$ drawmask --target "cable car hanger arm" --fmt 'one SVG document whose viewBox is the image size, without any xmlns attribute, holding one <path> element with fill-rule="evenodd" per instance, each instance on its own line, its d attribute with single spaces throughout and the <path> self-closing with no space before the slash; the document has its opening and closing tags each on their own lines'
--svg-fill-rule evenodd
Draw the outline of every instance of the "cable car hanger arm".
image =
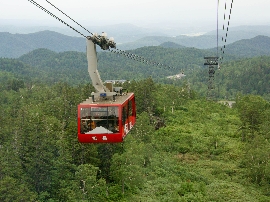
<svg viewBox="0 0 270 202">
<path fill-rule="evenodd" d="M 93 36 L 88 36 L 86 41 L 87 43 L 87 53 L 88 69 L 89 75 L 92 81 L 92 85 L 93 85 L 97 93 L 102 93 L 109 92 L 109 90 L 104 86 L 97 68 L 97 59 L 96 44 L 99 44 L 102 49 L 105 50 L 109 48 L 112 43 L 112 46 L 115 46 L 115 44 L 112 40 L 108 41 L 104 33 L 101 40 L 100 38 L 99 40 L 98 35 L 94 34 Z"/>
</svg>

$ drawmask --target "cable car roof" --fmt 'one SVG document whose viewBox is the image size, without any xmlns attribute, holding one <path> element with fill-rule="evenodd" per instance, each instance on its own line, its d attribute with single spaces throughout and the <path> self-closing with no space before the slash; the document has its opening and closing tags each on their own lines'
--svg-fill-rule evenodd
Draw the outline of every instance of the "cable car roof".
<svg viewBox="0 0 270 202">
<path fill-rule="evenodd" d="M 90 98 L 86 100 L 79 104 L 82 105 L 90 105 L 88 104 L 95 105 L 116 105 L 123 104 L 127 99 L 133 95 L 135 94 L 133 93 L 126 93 L 126 95 L 118 96 L 116 96 L 116 100 L 114 101 L 111 99 L 105 99 L 101 98 L 97 99 L 94 103 L 92 100 L 92 98 Z"/>
</svg>

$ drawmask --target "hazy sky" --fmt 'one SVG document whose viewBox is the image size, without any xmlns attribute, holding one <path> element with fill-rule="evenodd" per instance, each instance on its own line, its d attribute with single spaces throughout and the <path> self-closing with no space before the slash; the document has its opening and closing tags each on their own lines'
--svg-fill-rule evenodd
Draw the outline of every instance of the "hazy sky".
<svg viewBox="0 0 270 202">
<path fill-rule="evenodd" d="M 49 0 L 52 3 L 74 19 L 85 26 L 114 24 L 125 23 L 132 23 L 136 25 L 144 25 L 163 22 L 165 26 L 172 24 L 179 26 L 204 26 L 205 24 L 216 25 L 217 7 L 217 0 L 132 0 L 134 1 L 126 0 Z M 8 24 L 18 22 L 22 25 L 32 22 L 31 23 L 43 25 L 44 24 L 56 26 L 60 24 L 57 20 L 55 20 L 46 13 L 32 4 L 27 0 L 1 0 L 0 13 L 0 22 Z M 233 0 L 233 4 L 231 19 L 231 25 L 250 24 L 270 24 L 270 0 Z M 221 25 L 223 22 L 223 16 L 225 12 L 225 1 L 227 5 L 226 15 L 228 15 L 232 0 L 219 0 L 219 20 Z M 69 21 L 64 16 L 52 7 L 44 0 L 34 0 L 65 21 Z"/>
</svg>

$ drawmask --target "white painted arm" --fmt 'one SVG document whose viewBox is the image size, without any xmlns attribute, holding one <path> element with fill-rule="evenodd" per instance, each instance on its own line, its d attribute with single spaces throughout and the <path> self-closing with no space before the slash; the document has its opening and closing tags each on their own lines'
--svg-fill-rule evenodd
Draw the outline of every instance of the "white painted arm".
<svg viewBox="0 0 270 202">
<path fill-rule="evenodd" d="M 104 86 L 99 74 L 99 73 L 97 69 L 97 57 L 96 46 L 90 39 L 86 39 L 87 41 L 87 54 L 88 66 L 88 70 L 90 77 L 92 81 L 92 84 L 96 90 L 97 94 L 98 93 L 108 92 L 107 88 Z"/>
</svg>

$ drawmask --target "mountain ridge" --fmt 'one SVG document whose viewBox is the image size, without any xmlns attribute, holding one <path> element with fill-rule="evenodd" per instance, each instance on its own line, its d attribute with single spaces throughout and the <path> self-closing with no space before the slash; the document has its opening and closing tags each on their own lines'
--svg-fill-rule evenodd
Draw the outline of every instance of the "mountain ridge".
<svg viewBox="0 0 270 202">
<path fill-rule="evenodd" d="M 0 32 L 0 57 L 17 58 L 27 53 L 40 48 L 45 48 L 55 52 L 76 51 L 81 52 L 85 52 L 86 48 L 85 47 L 86 45 L 84 37 L 73 37 L 61 34 L 57 32 L 47 30 L 28 34 L 12 34 L 8 32 Z M 174 43 L 181 46 L 198 48 L 199 49 L 208 49 L 212 51 L 216 49 L 216 36 L 207 34 L 203 35 L 197 36 L 191 36 L 181 35 L 173 37 L 165 36 L 147 36 L 135 41 L 121 44 L 117 44 L 117 48 L 124 50 L 132 50 L 143 47 L 148 46 L 161 46 L 168 42 Z M 246 47 L 242 54 L 239 55 L 242 57 L 249 57 L 261 55 L 267 55 L 268 53 L 267 47 L 269 43 L 269 40 L 266 40 L 267 35 L 265 38 L 259 37 L 254 41 L 254 37 L 249 39 L 242 39 L 234 42 L 228 43 L 228 40 L 232 41 L 230 37 L 225 44 L 226 48 L 226 51 L 231 49 L 233 51 L 233 47 L 237 46 L 241 46 Z M 256 43 L 263 45 L 257 47 Z M 261 39 L 264 42 L 260 42 Z M 261 47 L 264 50 L 260 50 Z M 237 54 L 234 51 L 233 54 Z M 255 46 L 257 49 L 255 50 Z"/>
<path fill-rule="evenodd" d="M 36 49 L 41 48 L 46 48 L 56 52 L 71 51 L 80 51 L 85 50 L 85 39 L 81 37 L 72 37 L 68 36 L 52 31 L 43 31 L 34 33 L 26 34 L 12 34 L 5 32 L 0 32 L 0 57 L 17 58 L 24 54 Z"/>
</svg>

